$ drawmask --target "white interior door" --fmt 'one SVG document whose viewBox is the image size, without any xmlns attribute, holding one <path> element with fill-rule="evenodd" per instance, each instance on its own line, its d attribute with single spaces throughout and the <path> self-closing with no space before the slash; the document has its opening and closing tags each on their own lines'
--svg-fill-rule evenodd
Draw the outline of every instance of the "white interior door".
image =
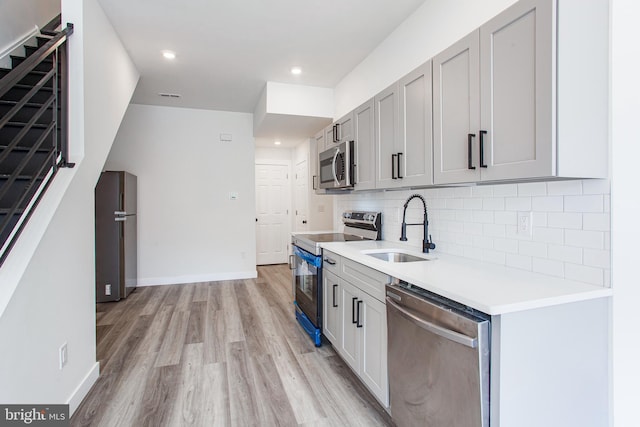
<svg viewBox="0 0 640 427">
<path fill-rule="evenodd" d="M 308 183 L 308 163 L 305 159 L 296 164 L 294 179 L 294 189 L 295 187 L 294 199 L 295 215 L 294 230 L 298 232 L 309 230 L 308 217 L 309 194 Z"/>
<path fill-rule="evenodd" d="M 257 252 L 256 261 L 258 265 L 286 263 L 288 258 L 289 224 L 290 188 L 288 172 L 290 166 L 283 164 L 256 164 L 256 244 Z"/>
</svg>

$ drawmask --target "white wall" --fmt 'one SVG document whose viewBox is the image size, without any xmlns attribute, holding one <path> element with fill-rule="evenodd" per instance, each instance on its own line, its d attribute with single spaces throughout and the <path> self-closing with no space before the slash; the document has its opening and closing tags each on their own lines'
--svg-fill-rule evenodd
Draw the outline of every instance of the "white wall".
<svg viewBox="0 0 640 427">
<path fill-rule="evenodd" d="M 640 230 L 638 226 L 638 213 L 640 209 L 640 199 L 637 188 L 638 176 L 637 160 L 640 156 L 640 149 L 637 142 L 637 123 L 640 116 L 640 84 L 637 71 L 640 66 L 640 48 L 637 42 L 640 38 L 640 29 L 636 18 L 640 15 L 640 3 L 636 0 L 612 0 L 612 86 L 611 94 L 612 104 L 612 207 L 612 284 L 614 291 L 613 310 L 613 417 L 616 427 L 636 426 L 638 422 L 638 404 L 640 397 L 638 382 L 640 378 L 640 346 L 638 342 L 638 303 L 640 299 L 640 287 L 638 281 L 638 267 L 637 250 L 640 239 Z"/>
<path fill-rule="evenodd" d="M 315 147 L 315 142 L 312 138 L 304 141 L 295 147 L 293 155 L 293 166 L 306 159 L 308 168 L 308 186 L 309 190 L 308 197 L 308 231 L 327 231 L 334 230 L 334 218 L 333 214 L 334 204 L 334 196 L 325 194 L 317 195 L 313 189 L 313 176 L 316 172 L 317 154 Z"/>
<path fill-rule="evenodd" d="M 15 292 L 0 319 L 0 340 L 4 344 L 0 353 L 0 401 L 4 403 L 70 403 L 73 412 L 97 377 L 98 367 L 95 357 L 94 222 L 94 188 L 100 171 L 137 82 L 138 74 L 110 24 L 96 0 L 65 0 L 63 4 L 63 19 L 75 23 L 75 39 L 69 55 L 73 70 L 85 76 L 72 75 L 70 81 L 71 97 L 84 106 L 85 126 L 82 133 L 77 110 L 73 110 L 71 118 L 73 144 L 84 145 L 84 158 L 78 160 L 71 182 L 58 205 L 41 203 L 38 209 L 55 212 L 45 233 L 18 284 Z M 65 341 L 68 345 L 68 363 L 64 370 L 58 370 L 58 349 Z M 70 171 L 63 171 L 62 179 L 69 175 Z"/>
<path fill-rule="evenodd" d="M 104 169 L 109 170 L 125 170 L 138 176 L 138 276 L 141 285 L 169 284 L 256 277 L 255 258 L 256 243 L 255 230 L 254 149 L 251 114 L 131 104 L 128 109 Z M 233 142 L 220 142 L 220 133 L 232 134 Z M 229 200 L 229 192 L 237 192 L 238 200 Z"/>
<path fill-rule="evenodd" d="M 427 1 L 391 34 L 368 56 L 335 87 L 334 92 L 336 117 L 340 117 L 361 104 L 391 84 L 491 18 L 515 2 L 517 0 L 448 0 L 446 1 Z"/>
<path fill-rule="evenodd" d="M 60 0 L 2 0 L 0 3 L 0 18 L 2 25 L 0 25 L 0 58 L 4 57 L 14 46 L 14 42 L 21 40 L 34 31 L 38 27 L 42 27 L 60 13 Z M 4 62 L 0 61 L 1 65 L 6 65 Z"/>
</svg>

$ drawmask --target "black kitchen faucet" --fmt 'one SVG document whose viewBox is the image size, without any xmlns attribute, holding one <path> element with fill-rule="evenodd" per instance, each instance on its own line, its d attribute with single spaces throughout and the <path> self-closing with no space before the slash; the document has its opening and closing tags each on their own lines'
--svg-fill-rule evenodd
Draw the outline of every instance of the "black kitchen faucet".
<svg viewBox="0 0 640 427">
<path fill-rule="evenodd" d="M 424 225 L 423 245 L 422 249 L 423 253 L 429 253 L 429 249 L 435 249 L 435 245 L 432 241 L 431 237 L 428 232 L 428 223 L 427 206 L 424 197 L 418 194 L 415 194 L 410 196 L 407 200 L 404 205 L 403 217 L 402 224 L 400 241 L 407 241 L 406 232 L 406 227 L 416 225 Z M 410 201 L 415 198 L 418 198 L 422 201 L 424 209 L 424 219 L 423 223 L 406 224 L 406 211 Z"/>
</svg>

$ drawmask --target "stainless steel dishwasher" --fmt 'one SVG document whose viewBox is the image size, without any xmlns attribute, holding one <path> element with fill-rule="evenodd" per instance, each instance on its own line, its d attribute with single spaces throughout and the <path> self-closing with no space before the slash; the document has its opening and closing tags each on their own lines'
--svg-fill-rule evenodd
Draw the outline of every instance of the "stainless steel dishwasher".
<svg viewBox="0 0 640 427">
<path fill-rule="evenodd" d="M 393 420 L 398 427 L 420 426 L 435 427 L 489 427 L 489 348 L 490 320 L 486 314 L 403 282 L 396 282 L 386 287 L 388 342 L 388 367 L 390 394 L 390 410 Z"/>
</svg>

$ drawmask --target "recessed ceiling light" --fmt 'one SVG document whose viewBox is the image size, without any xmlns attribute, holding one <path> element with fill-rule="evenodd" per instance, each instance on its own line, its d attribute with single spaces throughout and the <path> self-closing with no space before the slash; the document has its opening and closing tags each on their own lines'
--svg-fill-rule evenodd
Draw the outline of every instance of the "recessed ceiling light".
<svg viewBox="0 0 640 427">
<path fill-rule="evenodd" d="M 162 54 L 165 59 L 172 60 L 176 58 L 176 56 L 175 52 L 166 50 L 161 52 L 163 53 Z"/>
<path fill-rule="evenodd" d="M 297 75 L 301 74 L 302 70 L 300 67 L 292 67 L 291 69 L 291 73 L 295 75 Z"/>
<path fill-rule="evenodd" d="M 275 141 L 274 144 L 277 145 L 281 145 L 281 141 Z"/>
</svg>

